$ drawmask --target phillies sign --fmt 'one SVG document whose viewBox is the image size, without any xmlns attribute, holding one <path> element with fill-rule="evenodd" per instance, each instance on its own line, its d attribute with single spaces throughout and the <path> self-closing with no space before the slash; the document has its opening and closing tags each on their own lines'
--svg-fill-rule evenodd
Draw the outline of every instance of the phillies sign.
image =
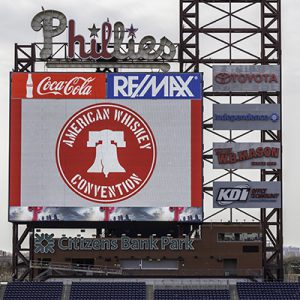
<svg viewBox="0 0 300 300">
<path fill-rule="evenodd" d="M 135 33 L 138 29 L 134 28 L 132 23 L 130 28 L 125 28 L 122 22 L 116 22 L 113 26 L 107 19 L 98 29 L 95 24 L 89 29 L 90 33 L 90 38 L 88 47 L 84 37 L 76 32 L 76 25 L 74 20 L 68 20 L 64 14 L 55 10 L 45 10 L 35 15 L 32 20 L 31 26 L 34 31 L 43 31 L 44 43 L 40 53 L 40 57 L 45 60 L 51 59 L 53 55 L 53 38 L 62 34 L 68 27 L 68 49 L 67 58 L 73 59 L 79 56 L 82 60 L 96 60 L 101 59 L 108 60 L 115 57 L 117 60 L 134 59 L 154 60 L 158 58 L 166 60 L 172 60 L 177 52 L 175 46 L 171 41 L 165 37 L 161 37 L 158 47 L 155 38 L 151 36 L 146 36 L 141 39 L 137 47 L 135 41 L 136 36 Z M 128 46 L 126 50 L 120 49 L 125 42 Z M 125 41 L 125 32 L 128 32 L 129 41 Z M 113 49 L 108 47 L 109 44 L 113 44 Z M 53 25 L 58 22 L 58 25 Z M 76 48 L 79 48 L 77 53 Z"/>
</svg>

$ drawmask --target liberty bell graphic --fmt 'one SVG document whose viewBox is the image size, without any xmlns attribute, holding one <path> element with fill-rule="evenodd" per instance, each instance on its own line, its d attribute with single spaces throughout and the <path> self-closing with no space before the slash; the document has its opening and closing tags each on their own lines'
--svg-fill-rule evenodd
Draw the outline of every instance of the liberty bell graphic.
<svg viewBox="0 0 300 300">
<path fill-rule="evenodd" d="M 120 164 L 118 158 L 117 152 L 117 148 L 126 148 L 126 143 L 124 140 L 124 132 L 121 131 L 104 130 L 100 131 L 89 131 L 89 139 L 87 143 L 87 147 L 96 147 L 96 153 L 94 162 L 87 172 L 90 173 L 104 173 L 105 177 L 108 177 L 109 173 L 125 173 L 126 171 Z"/>
</svg>

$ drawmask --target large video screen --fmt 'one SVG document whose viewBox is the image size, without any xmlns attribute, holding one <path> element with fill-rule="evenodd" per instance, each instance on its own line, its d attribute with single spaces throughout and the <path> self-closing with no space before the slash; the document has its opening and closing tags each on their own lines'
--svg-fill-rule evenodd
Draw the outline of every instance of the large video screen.
<svg viewBox="0 0 300 300">
<path fill-rule="evenodd" d="M 10 133 L 10 177 L 9 200 L 9 220 L 13 222 L 48 221 L 156 221 L 201 222 L 202 216 L 202 74 L 155 73 L 11 73 Z"/>
</svg>

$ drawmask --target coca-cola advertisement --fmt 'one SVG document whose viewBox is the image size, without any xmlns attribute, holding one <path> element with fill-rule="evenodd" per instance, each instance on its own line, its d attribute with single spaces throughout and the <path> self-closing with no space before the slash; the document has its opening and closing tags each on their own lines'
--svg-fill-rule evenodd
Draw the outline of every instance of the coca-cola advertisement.
<svg viewBox="0 0 300 300">
<path fill-rule="evenodd" d="M 80 99 L 85 98 L 105 98 L 106 93 L 105 82 L 105 74 L 87 73 L 29 73 L 25 74 L 19 73 L 12 73 L 12 80 L 14 83 L 14 87 L 12 90 L 12 98 L 20 98 L 28 99 L 37 98 L 41 99 L 48 98 L 76 98 Z"/>
</svg>

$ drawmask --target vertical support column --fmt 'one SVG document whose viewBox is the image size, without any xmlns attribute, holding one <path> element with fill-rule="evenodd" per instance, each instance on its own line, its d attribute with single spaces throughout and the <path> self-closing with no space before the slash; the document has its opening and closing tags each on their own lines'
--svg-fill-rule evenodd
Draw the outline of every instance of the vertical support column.
<svg viewBox="0 0 300 300">
<path fill-rule="evenodd" d="M 33 227 L 32 226 L 30 230 L 29 243 L 29 265 L 34 259 L 34 240 L 35 228 Z M 30 269 L 29 274 L 29 280 L 32 281 L 33 281 L 34 275 L 34 271 L 31 267 Z"/>
<path fill-rule="evenodd" d="M 262 231 L 263 235 L 262 240 L 263 257 L 262 260 L 264 272 L 264 279 L 268 281 L 283 280 L 284 275 L 283 268 L 283 239 L 282 216 L 282 208 L 280 209 L 274 209 L 270 210 L 264 209 L 261 210 L 261 217 Z M 261 59 L 263 65 L 277 65 L 281 66 L 281 27 L 280 23 L 281 9 L 280 0 L 275 1 L 265 0 L 261 0 L 261 25 L 262 29 L 261 40 Z M 282 190 L 282 170 L 261 170 L 261 181 L 277 181 L 281 182 L 281 192 Z M 282 122 L 281 125 L 281 130 L 276 132 L 268 131 L 261 131 L 261 141 L 264 142 L 268 141 L 275 142 L 280 142 L 282 147 Z M 261 94 L 261 103 L 272 103 L 281 104 L 282 90 L 274 94 L 266 92 Z M 282 167 L 282 157 L 281 159 L 281 169 Z M 282 206 L 282 199 L 281 201 L 281 208 Z"/>
<path fill-rule="evenodd" d="M 24 280 L 29 274 L 29 279 L 32 280 L 33 276 L 32 270 L 30 268 L 30 261 L 22 254 L 29 251 L 29 256 L 32 260 L 33 250 L 33 235 L 31 234 L 34 228 L 29 228 L 29 224 L 19 239 L 19 223 L 13 223 L 13 238 L 12 269 L 13 274 L 12 277 L 13 281 L 18 280 Z M 33 43 L 30 45 L 21 45 L 15 44 L 14 55 L 14 72 L 34 72 L 35 70 L 36 53 L 35 49 L 36 45 Z M 22 243 L 23 243 L 28 234 L 30 234 L 29 239 L 29 248 L 22 247 Z M 20 259 L 21 263 L 18 263 Z M 21 266 L 23 270 L 21 271 Z"/>
<path fill-rule="evenodd" d="M 33 238 L 32 233 L 34 228 L 27 224 L 27 226 L 19 238 L 19 223 L 13 223 L 13 245 L 12 262 L 13 274 L 12 278 L 14 282 L 17 280 L 22 281 L 28 277 L 30 278 L 32 271 L 30 267 L 30 262 L 31 254 L 33 250 Z M 23 243 L 29 236 L 29 246 L 24 247 Z M 29 251 L 29 259 L 27 258 Z"/>
<path fill-rule="evenodd" d="M 12 280 L 15 281 L 18 277 L 18 266 L 17 268 L 18 262 L 17 246 L 18 240 L 18 224 L 14 223 L 13 224 L 13 236 L 12 243 L 13 243 L 12 247 L 13 251 L 12 256 Z"/>
</svg>

